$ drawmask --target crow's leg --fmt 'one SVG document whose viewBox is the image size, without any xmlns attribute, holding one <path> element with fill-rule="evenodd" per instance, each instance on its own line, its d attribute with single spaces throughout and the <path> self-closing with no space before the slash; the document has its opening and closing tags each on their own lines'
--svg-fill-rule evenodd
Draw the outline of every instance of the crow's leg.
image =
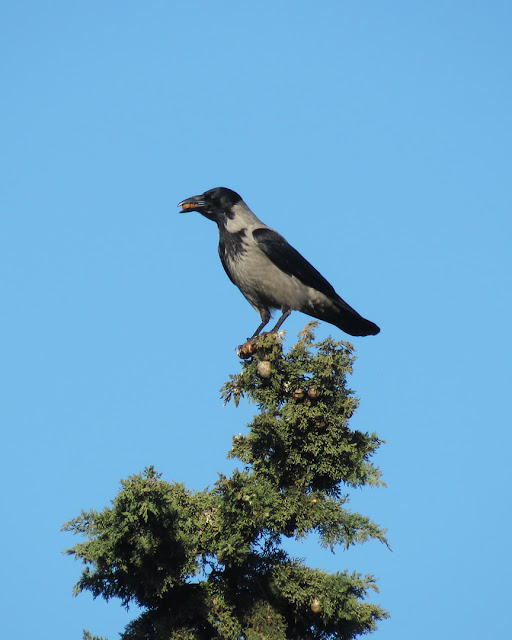
<svg viewBox="0 0 512 640">
<path fill-rule="evenodd" d="M 282 309 L 283 313 L 274 327 L 271 331 L 270 333 L 276 333 L 279 329 L 283 323 L 291 313 L 291 309 Z"/>
<path fill-rule="evenodd" d="M 267 310 L 263 310 L 259 312 L 262 319 L 262 321 L 250 339 L 252 340 L 253 339 L 259 335 L 261 331 L 266 325 L 269 321 L 271 316 L 269 311 Z"/>
</svg>

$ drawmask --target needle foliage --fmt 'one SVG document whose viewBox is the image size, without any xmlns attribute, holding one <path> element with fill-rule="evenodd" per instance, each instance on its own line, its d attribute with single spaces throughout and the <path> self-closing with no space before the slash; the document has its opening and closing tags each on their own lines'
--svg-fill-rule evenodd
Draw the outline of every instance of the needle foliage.
<svg viewBox="0 0 512 640">
<path fill-rule="evenodd" d="M 370 460 L 381 443 L 376 435 L 349 429 L 349 421 L 359 403 L 346 383 L 355 359 L 350 344 L 329 339 L 314 343 L 314 322 L 307 325 L 296 344 L 285 354 L 280 335 L 266 334 L 242 349 L 241 372 L 231 377 L 221 390 L 224 401 L 238 403 L 244 396 L 258 408 L 246 435 L 235 436 L 229 456 L 242 462 L 229 478 L 222 474 L 211 490 L 193 491 L 178 483 L 168 483 L 151 467 L 121 482 L 121 489 L 110 506 L 102 511 L 86 511 L 63 526 L 83 539 L 65 552 L 85 564 L 73 593 L 88 591 L 107 600 L 116 597 L 126 606 L 136 604 L 142 612 L 122 632 L 121 640 L 348 640 L 373 630 L 387 614 L 380 606 L 366 600 L 370 591 L 378 591 L 373 576 L 344 572 L 331 573 L 309 567 L 286 552 L 282 544 L 286 537 L 303 538 L 314 532 L 322 545 L 332 550 L 376 539 L 386 544 L 385 531 L 369 518 L 348 509 L 348 488 L 381 485 L 380 471 Z M 101 640 L 85 630 L 84 640 Z"/>
</svg>

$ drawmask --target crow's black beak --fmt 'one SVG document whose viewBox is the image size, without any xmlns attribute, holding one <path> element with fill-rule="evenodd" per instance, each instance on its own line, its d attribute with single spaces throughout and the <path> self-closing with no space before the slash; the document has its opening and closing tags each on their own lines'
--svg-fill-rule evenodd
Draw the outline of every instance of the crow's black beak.
<svg viewBox="0 0 512 640">
<path fill-rule="evenodd" d="M 178 204 L 178 207 L 182 207 L 180 213 L 191 211 L 200 211 L 205 205 L 204 201 L 201 196 L 194 196 L 185 200 L 184 200 Z"/>
</svg>

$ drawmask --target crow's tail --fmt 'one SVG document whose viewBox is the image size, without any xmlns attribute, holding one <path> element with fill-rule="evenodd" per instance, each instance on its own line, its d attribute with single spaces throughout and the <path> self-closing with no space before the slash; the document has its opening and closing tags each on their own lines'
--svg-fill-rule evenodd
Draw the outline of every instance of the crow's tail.
<svg viewBox="0 0 512 640">
<path fill-rule="evenodd" d="M 332 310 L 335 316 L 331 322 L 340 329 L 352 336 L 360 336 L 375 335 L 380 332 L 380 328 L 373 322 L 363 317 L 342 299 L 338 298 L 335 302 Z"/>
<path fill-rule="evenodd" d="M 380 328 L 373 322 L 364 318 L 342 299 L 339 296 L 336 300 L 331 298 L 329 305 L 322 305 L 320 309 L 317 305 L 304 310 L 307 314 L 334 325 L 346 333 L 353 336 L 360 336 L 375 335 L 380 332 Z"/>
</svg>

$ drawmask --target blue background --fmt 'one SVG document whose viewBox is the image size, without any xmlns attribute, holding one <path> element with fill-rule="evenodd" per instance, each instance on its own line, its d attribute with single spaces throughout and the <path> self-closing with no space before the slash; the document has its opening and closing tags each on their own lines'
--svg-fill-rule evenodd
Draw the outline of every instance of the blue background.
<svg viewBox="0 0 512 640">
<path fill-rule="evenodd" d="M 83 508 L 103 508 L 116 494 L 120 480 L 152 464 L 167 478 L 201 490 L 234 467 L 225 457 L 232 435 L 244 430 L 254 408 L 222 408 L 218 389 L 239 367 L 235 349 L 257 326 L 259 317 L 227 279 L 217 258 L 217 228 L 198 214 L 177 215 L 177 202 L 219 184 L 237 190 L 260 218 L 277 229 L 325 275 L 348 302 L 383 328 L 379 337 L 354 339 L 359 357 L 351 384 L 363 401 L 352 426 L 376 432 L 388 442 L 375 457 L 389 488 L 353 491 L 351 505 L 386 527 L 393 552 L 376 542 L 333 555 L 310 542 L 289 547 L 315 567 L 376 574 L 381 592 L 372 598 L 392 613 L 375 634 L 380 640 L 503 637 L 510 631 L 510 502 L 511 220 L 511 5 L 508 1 L 274 2 L 19 2 L 2 5 L 0 28 L 1 100 L 0 202 L 2 217 L 0 263 L 2 287 L 1 336 L 2 514 L 2 634 L 7 638 L 80 638 L 83 627 L 113 639 L 136 612 L 70 593 L 82 567 L 60 552 L 75 540 L 58 529 Z M 284 325 L 291 343 L 309 318 L 295 312 Z M 324 323 L 317 337 L 344 335 Z"/>
</svg>

